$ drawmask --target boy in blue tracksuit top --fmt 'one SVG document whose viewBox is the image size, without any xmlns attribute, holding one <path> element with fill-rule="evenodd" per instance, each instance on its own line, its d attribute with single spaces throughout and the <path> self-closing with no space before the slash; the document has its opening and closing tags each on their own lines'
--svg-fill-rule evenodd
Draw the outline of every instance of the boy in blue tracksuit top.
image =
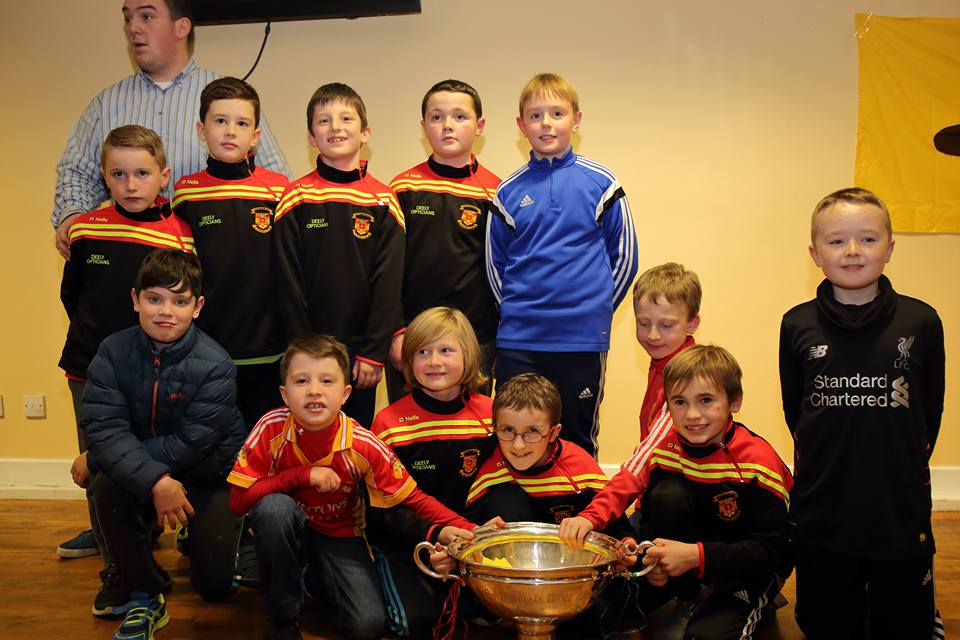
<svg viewBox="0 0 960 640">
<path fill-rule="evenodd" d="M 487 269 L 489 281 L 500 307 L 495 374 L 498 385 L 519 373 L 536 372 L 550 379 L 561 393 L 565 439 L 571 440 L 596 457 L 599 413 L 613 311 L 625 296 L 637 271 L 636 238 L 630 210 L 623 190 L 615 176 L 603 166 L 573 153 L 570 141 L 581 120 L 576 90 L 563 75 L 541 74 L 530 80 L 521 92 L 518 125 L 532 146 L 530 162 L 500 184 L 487 228 Z"/>
</svg>

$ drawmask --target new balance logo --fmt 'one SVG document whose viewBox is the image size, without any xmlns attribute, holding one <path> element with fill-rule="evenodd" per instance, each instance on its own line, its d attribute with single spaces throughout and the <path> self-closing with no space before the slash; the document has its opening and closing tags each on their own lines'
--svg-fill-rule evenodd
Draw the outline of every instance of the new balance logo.
<svg viewBox="0 0 960 640">
<path fill-rule="evenodd" d="M 579 399 L 583 400 L 584 399 L 589 399 L 595 397 L 593 393 L 589 387 L 585 387 L 579 394 Z"/>
<path fill-rule="evenodd" d="M 909 409 L 909 385 L 902 376 L 892 382 L 891 400 L 890 405 L 893 408 L 901 406 Z"/>
<path fill-rule="evenodd" d="M 526 206 L 534 204 L 534 200 L 528 195 L 525 195 L 521 201 L 519 205 L 520 208 L 526 207 Z"/>
<path fill-rule="evenodd" d="M 811 347 L 808 351 L 809 355 L 808 359 L 818 359 L 824 357 L 827 353 L 828 345 L 820 345 Z"/>
</svg>

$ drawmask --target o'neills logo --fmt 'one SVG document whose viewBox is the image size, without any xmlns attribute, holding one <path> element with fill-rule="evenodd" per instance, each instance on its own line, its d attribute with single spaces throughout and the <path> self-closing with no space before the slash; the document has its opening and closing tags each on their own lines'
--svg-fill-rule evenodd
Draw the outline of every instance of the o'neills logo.
<svg viewBox="0 0 960 640">
<path fill-rule="evenodd" d="M 902 375 L 889 383 L 887 375 L 877 376 L 868 376 L 859 374 L 848 376 L 835 376 L 817 375 L 813 381 L 814 392 L 810 394 L 809 400 L 813 407 L 867 407 L 896 408 L 902 406 L 909 409 L 909 384 Z"/>
<path fill-rule="evenodd" d="M 267 207 L 255 207 L 249 212 L 255 217 L 251 228 L 260 233 L 267 233 L 271 231 L 272 227 L 272 217 L 273 211 Z"/>
<path fill-rule="evenodd" d="M 353 235 L 359 239 L 366 239 L 372 236 L 371 227 L 374 220 L 373 216 L 367 213 L 361 212 L 352 214 L 353 222 Z"/>
<path fill-rule="evenodd" d="M 480 209 L 472 205 L 464 205 L 460 206 L 461 215 L 457 222 L 459 226 L 467 230 L 472 230 L 477 228 L 477 221 L 480 214 Z"/>
</svg>

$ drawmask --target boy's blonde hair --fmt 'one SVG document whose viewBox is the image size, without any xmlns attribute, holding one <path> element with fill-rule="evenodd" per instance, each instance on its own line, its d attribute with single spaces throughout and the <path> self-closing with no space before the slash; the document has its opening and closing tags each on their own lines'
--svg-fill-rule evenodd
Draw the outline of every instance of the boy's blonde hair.
<svg viewBox="0 0 960 640">
<path fill-rule="evenodd" d="M 570 82 L 562 75 L 551 73 L 541 73 L 530 79 L 522 89 L 519 101 L 519 113 L 522 118 L 525 104 L 535 96 L 544 95 L 554 95 L 569 102 L 572 107 L 574 113 L 579 112 L 579 98 L 576 90 Z"/>
<path fill-rule="evenodd" d="M 885 227 L 890 240 L 893 236 L 891 219 L 887 206 L 876 194 L 866 189 L 854 187 L 839 190 L 827 195 L 816 205 L 811 218 L 811 242 L 815 244 L 818 219 L 821 214 L 840 202 L 855 204 L 875 206 L 883 212 Z"/>
<path fill-rule="evenodd" d="M 533 373 L 524 373 L 511 378 L 497 389 L 493 402 L 493 420 L 496 427 L 498 412 L 502 409 L 507 408 L 515 410 L 534 410 L 546 412 L 551 427 L 560 422 L 562 405 L 559 393 L 553 383 L 543 376 Z"/>
<path fill-rule="evenodd" d="M 108 150 L 112 148 L 129 148 L 145 150 L 153 156 L 161 170 L 166 168 L 166 157 L 162 141 L 154 131 L 139 125 L 125 125 L 114 129 L 108 134 L 101 148 L 101 168 L 105 167 Z"/>
<path fill-rule="evenodd" d="M 698 377 L 711 382 L 726 392 L 728 401 L 732 402 L 737 398 L 742 397 L 742 371 L 734 357 L 724 348 L 713 345 L 694 345 L 676 355 L 666 367 L 663 376 L 663 389 L 668 400 L 676 392 L 680 392 L 693 380 Z"/>
<path fill-rule="evenodd" d="M 293 357 L 299 353 L 304 353 L 316 359 L 333 358 L 341 370 L 344 377 L 344 384 L 350 384 L 350 378 L 349 355 L 346 347 L 333 336 L 319 334 L 313 336 L 294 338 L 289 344 L 280 361 L 279 368 L 281 384 L 285 385 L 290 363 Z"/>
<path fill-rule="evenodd" d="M 699 279 L 696 273 L 685 269 L 683 265 L 675 262 L 669 262 L 664 264 L 651 267 L 640 276 L 634 285 L 633 294 L 634 306 L 645 296 L 655 304 L 659 297 L 664 297 L 669 304 L 681 303 L 686 306 L 688 313 L 688 320 L 695 318 L 699 312 L 702 296 L 702 291 Z"/>
<path fill-rule="evenodd" d="M 434 307 L 423 311 L 415 317 L 406 330 L 401 352 L 401 366 L 407 389 L 411 390 L 419 385 L 413 374 L 413 362 L 415 354 L 426 345 L 447 335 L 452 335 L 460 345 L 464 367 L 460 383 L 468 393 L 474 393 L 489 379 L 480 371 L 480 348 L 474 331 L 469 321 L 463 313 L 457 309 L 449 307 Z"/>
</svg>

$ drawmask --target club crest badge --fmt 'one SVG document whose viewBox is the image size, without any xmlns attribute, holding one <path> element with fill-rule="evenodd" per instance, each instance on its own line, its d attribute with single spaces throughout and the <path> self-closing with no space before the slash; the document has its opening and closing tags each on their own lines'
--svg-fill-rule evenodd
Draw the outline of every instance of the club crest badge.
<svg viewBox="0 0 960 640">
<path fill-rule="evenodd" d="M 247 456 L 245 448 L 241 448 L 238 453 L 237 458 L 238 463 L 241 468 L 244 468 L 248 466 Z"/>
<path fill-rule="evenodd" d="M 404 473 L 404 467 L 399 459 L 395 459 L 393 462 L 392 467 L 394 478 L 398 480 L 402 478 Z"/>
<path fill-rule="evenodd" d="M 463 205 L 459 208 L 461 213 L 460 217 L 457 221 L 458 225 L 467 230 L 473 230 L 477 228 L 477 224 L 478 218 L 481 212 L 478 207 L 471 205 Z"/>
<path fill-rule="evenodd" d="M 478 468 L 478 461 L 480 453 L 479 449 L 468 449 L 460 453 L 462 466 L 459 472 L 462 477 L 470 477 L 474 475 Z"/>
<path fill-rule="evenodd" d="M 737 493 L 734 491 L 728 491 L 712 497 L 717 507 L 718 515 L 722 520 L 732 521 L 738 519 L 740 515 L 740 511 L 737 499 Z"/>
<path fill-rule="evenodd" d="M 273 211 L 267 207 L 255 207 L 249 212 L 255 217 L 251 228 L 260 233 L 269 233 L 272 229 L 272 223 Z"/>
<path fill-rule="evenodd" d="M 560 524 L 564 519 L 573 517 L 575 513 L 573 505 L 557 505 L 549 508 L 554 517 L 555 524 Z"/>
<path fill-rule="evenodd" d="M 375 218 L 370 214 L 362 212 L 358 212 L 353 214 L 352 213 L 353 225 L 353 235 L 358 239 L 366 239 L 372 236 L 371 226 Z"/>
</svg>

